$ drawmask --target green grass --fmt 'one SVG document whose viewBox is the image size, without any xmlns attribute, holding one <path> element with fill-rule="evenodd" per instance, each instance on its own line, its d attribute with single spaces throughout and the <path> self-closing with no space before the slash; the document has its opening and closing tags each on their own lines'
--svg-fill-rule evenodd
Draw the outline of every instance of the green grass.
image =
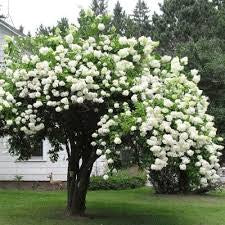
<svg viewBox="0 0 225 225">
<path fill-rule="evenodd" d="M 215 193 L 204 196 L 195 196 L 191 195 L 187 196 L 179 195 L 178 196 L 172 195 L 168 196 L 156 195 L 148 188 L 118 191 L 97 191 L 88 193 L 87 204 L 87 213 L 93 216 L 93 218 L 69 218 L 64 215 L 66 193 L 62 192 L 42 192 L 22 191 L 0 190 L 0 225 L 225 225 L 225 193 Z"/>
</svg>

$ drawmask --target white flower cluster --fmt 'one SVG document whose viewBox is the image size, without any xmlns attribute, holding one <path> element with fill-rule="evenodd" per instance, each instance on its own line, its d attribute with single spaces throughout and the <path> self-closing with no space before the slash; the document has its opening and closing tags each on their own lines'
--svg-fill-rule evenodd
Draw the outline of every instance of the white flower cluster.
<svg viewBox="0 0 225 225">
<path fill-rule="evenodd" d="M 0 109 L 5 120 L 5 126 L 13 128 L 14 132 L 22 131 L 29 135 L 35 134 L 46 127 L 42 117 L 43 111 L 52 111 L 57 114 L 70 109 L 70 106 L 89 103 L 99 105 L 107 101 L 108 113 L 102 117 L 98 124 L 98 128 L 92 136 L 93 140 L 92 145 L 96 147 L 98 156 L 105 154 L 109 165 L 114 163 L 114 156 L 119 154 L 117 146 L 123 144 L 123 136 L 127 134 L 146 139 L 142 147 L 149 152 L 151 160 L 151 170 L 160 170 L 168 165 L 172 159 L 178 159 L 179 170 L 185 170 L 194 165 L 199 171 L 201 184 L 206 185 L 211 182 L 215 182 L 218 177 L 217 172 L 221 147 L 217 142 L 216 132 L 212 117 L 206 114 L 208 104 L 207 99 L 197 87 L 200 77 L 197 70 L 191 70 L 190 75 L 194 78 L 190 81 L 184 73 L 184 68 L 188 61 L 186 57 L 182 59 L 165 56 L 159 58 L 154 55 L 153 50 L 159 44 L 146 37 L 134 38 L 118 37 L 114 35 L 106 35 L 107 29 L 98 17 L 98 23 L 93 26 L 98 28 L 98 37 L 89 37 L 85 39 L 80 38 L 79 29 L 72 27 L 64 38 L 60 36 L 50 36 L 49 40 L 43 39 L 43 43 L 36 55 L 24 55 L 19 59 L 8 56 L 8 62 L 0 83 Z M 16 45 L 13 39 L 8 39 L 9 43 Z M 93 16 L 91 12 L 87 12 L 87 16 Z M 48 47 L 52 40 L 52 47 Z"/>
<path fill-rule="evenodd" d="M 180 60 L 176 56 L 171 62 L 171 71 L 161 70 L 156 72 L 154 68 L 152 72 L 149 67 L 144 68 L 141 76 L 137 78 L 131 90 L 131 99 L 134 104 L 141 104 L 146 112 L 142 115 L 138 115 L 137 110 L 129 108 L 127 102 L 122 105 L 123 110 L 117 115 L 112 114 L 111 116 L 105 115 L 99 124 L 100 128 L 95 136 L 99 138 L 99 143 L 109 140 L 110 131 L 117 128 L 118 134 L 112 139 L 111 144 L 118 145 L 122 143 L 121 138 L 125 132 L 121 129 L 125 114 L 127 122 L 130 118 L 134 118 L 133 123 L 129 127 L 129 132 L 146 139 L 146 146 L 152 157 L 153 161 L 150 166 L 151 170 L 160 170 L 168 165 L 172 159 L 178 159 L 178 165 L 180 170 L 186 170 L 195 166 L 199 170 L 200 184 L 205 187 L 210 183 L 215 183 L 219 177 L 217 173 L 220 166 L 219 161 L 223 147 L 215 143 L 223 139 L 216 137 L 216 129 L 214 126 L 213 117 L 206 113 L 208 105 L 207 98 L 202 96 L 202 92 L 196 85 L 199 81 L 198 70 L 192 70 L 190 74 L 194 77 L 190 81 L 182 72 L 187 62 L 187 59 Z M 161 61 L 153 64 L 162 64 L 171 60 L 171 58 L 162 57 Z M 105 153 L 102 147 L 101 154 Z"/>
</svg>

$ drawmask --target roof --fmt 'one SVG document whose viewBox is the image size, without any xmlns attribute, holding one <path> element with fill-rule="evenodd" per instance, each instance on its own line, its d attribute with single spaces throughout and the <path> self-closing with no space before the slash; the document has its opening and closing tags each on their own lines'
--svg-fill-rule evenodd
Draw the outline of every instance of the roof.
<svg viewBox="0 0 225 225">
<path fill-rule="evenodd" d="M 18 36 L 25 36 L 22 32 L 17 29 L 6 22 L 4 20 L 0 19 L 0 25 L 1 25 L 13 33 Z"/>
</svg>

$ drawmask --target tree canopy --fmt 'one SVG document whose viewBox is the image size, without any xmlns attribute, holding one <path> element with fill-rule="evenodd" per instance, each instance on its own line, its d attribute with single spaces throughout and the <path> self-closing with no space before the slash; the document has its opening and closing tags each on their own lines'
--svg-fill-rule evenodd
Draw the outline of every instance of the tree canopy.
<svg viewBox="0 0 225 225">
<path fill-rule="evenodd" d="M 79 27 L 71 26 L 65 31 L 15 39 L 8 37 L 5 51 L 6 68 L 0 73 L 0 90 L 1 134 L 9 136 L 10 152 L 17 155 L 22 159 L 29 158 L 36 143 L 46 138 L 50 141 L 52 148 L 49 152 L 53 160 L 57 160 L 59 151 L 65 146 L 68 154 L 68 210 L 73 214 L 84 214 L 86 193 L 93 164 L 97 158 L 103 155 L 107 159 L 110 172 L 116 172 L 116 165 L 120 158 L 120 152 L 127 148 L 130 152 L 138 152 L 140 165 L 154 172 L 160 171 L 168 167 L 174 167 L 180 174 L 179 180 L 189 191 L 210 185 L 218 180 L 219 158 L 223 147 L 218 144 L 222 139 L 217 136 L 212 116 L 206 113 L 209 103 L 197 85 L 200 80 L 197 69 L 191 70 L 187 69 L 188 59 L 168 56 L 160 56 L 154 52 L 159 43 L 152 41 L 149 37 L 131 38 L 121 37 L 111 25 L 111 17 L 107 15 L 95 16 L 93 11 L 89 10 L 81 13 Z M 109 177 L 105 173 L 104 180 Z"/>
</svg>

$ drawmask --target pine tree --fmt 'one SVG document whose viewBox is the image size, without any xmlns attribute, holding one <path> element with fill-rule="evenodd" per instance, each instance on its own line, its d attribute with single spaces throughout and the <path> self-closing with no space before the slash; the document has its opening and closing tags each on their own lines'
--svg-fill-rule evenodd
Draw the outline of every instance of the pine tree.
<svg viewBox="0 0 225 225">
<path fill-rule="evenodd" d="M 118 0 L 113 11 L 113 18 L 112 23 L 116 29 L 117 31 L 120 35 L 124 35 L 125 34 L 126 22 L 126 14 L 119 2 Z"/>
<path fill-rule="evenodd" d="M 45 35 L 49 35 L 50 33 L 54 33 L 58 30 L 60 31 L 62 36 L 64 36 L 64 35 L 69 27 L 69 22 L 67 18 L 61 18 L 61 19 L 57 21 L 57 25 L 52 27 L 47 27 L 42 24 L 39 27 L 36 32 L 36 34 L 41 35 L 39 34 Z"/>
<path fill-rule="evenodd" d="M 149 13 L 150 11 L 148 7 L 144 1 L 142 0 L 138 0 L 138 1 L 133 12 L 133 18 L 136 26 L 135 31 L 135 36 L 138 37 L 145 35 L 145 36 L 149 36 L 150 32 L 150 20 Z"/>
<path fill-rule="evenodd" d="M 21 25 L 20 24 L 19 30 L 22 34 L 24 31 L 24 27 Z"/>
<path fill-rule="evenodd" d="M 42 24 L 38 27 L 38 28 L 36 32 L 36 34 L 41 35 L 49 35 L 50 33 L 51 31 L 52 33 L 52 28 L 51 27 L 47 27 Z"/>
<path fill-rule="evenodd" d="M 68 27 L 69 29 L 69 22 L 67 18 L 64 17 L 62 18 L 61 19 L 57 21 L 57 24 L 55 28 L 57 28 L 61 31 L 61 35 L 63 35 L 64 36 L 67 32 Z M 53 29 L 53 33 L 54 31 L 56 29 Z"/>
<path fill-rule="evenodd" d="M 107 12 L 108 4 L 107 0 L 92 0 L 91 9 L 94 11 L 95 15 L 99 15 L 106 14 Z"/>
<path fill-rule="evenodd" d="M 161 14 L 154 14 L 152 18 L 153 25 L 151 31 L 153 38 L 159 40 L 162 47 L 164 51 L 172 53 L 176 48 L 176 43 L 186 42 L 191 40 L 195 41 L 199 39 L 200 37 L 205 38 L 209 38 L 214 36 L 215 30 L 215 20 L 217 12 L 212 3 L 207 0 L 165 0 L 164 4 L 160 5 Z"/>
<path fill-rule="evenodd" d="M 125 36 L 128 37 L 132 37 L 136 36 L 136 37 L 138 36 L 136 32 L 137 31 L 136 29 L 137 27 L 133 19 L 129 14 L 127 17 L 126 15 L 125 30 Z"/>
</svg>

